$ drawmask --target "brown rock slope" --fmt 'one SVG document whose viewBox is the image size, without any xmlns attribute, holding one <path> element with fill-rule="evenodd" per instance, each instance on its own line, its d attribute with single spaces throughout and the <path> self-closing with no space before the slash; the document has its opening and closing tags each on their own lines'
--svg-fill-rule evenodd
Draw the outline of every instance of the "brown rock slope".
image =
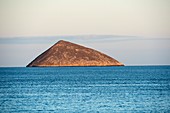
<svg viewBox="0 0 170 113">
<path fill-rule="evenodd" d="M 29 64 L 26 66 L 29 67 L 42 66 L 46 67 L 51 66 L 123 66 L 123 64 L 112 58 L 102 53 L 95 50 L 78 45 L 73 43 L 61 40 L 55 44 L 50 48 L 36 58 Z"/>
</svg>

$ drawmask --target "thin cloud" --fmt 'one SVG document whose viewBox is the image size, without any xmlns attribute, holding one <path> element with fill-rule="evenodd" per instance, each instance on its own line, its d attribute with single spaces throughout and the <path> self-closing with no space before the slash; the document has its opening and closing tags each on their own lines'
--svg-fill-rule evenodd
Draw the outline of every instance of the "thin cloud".
<svg viewBox="0 0 170 113">
<path fill-rule="evenodd" d="M 8 37 L 10 38 L 5 37 L 1 37 L 0 40 L 0 44 L 48 44 L 55 43 L 59 40 L 65 40 L 79 42 L 86 42 L 91 43 L 96 42 L 94 43 L 99 42 L 105 42 L 112 41 L 114 42 L 119 41 L 123 41 L 140 40 L 170 40 L 170 38 L 146 38 L 134 36 L 129 36 L 113 35 L 72 35 L 68 36 L 70 35 L 64 36 L 64 35 L 62 36 L 47 36 L 41 37 L 43 36 L 37 37 Z"/>
</svg>

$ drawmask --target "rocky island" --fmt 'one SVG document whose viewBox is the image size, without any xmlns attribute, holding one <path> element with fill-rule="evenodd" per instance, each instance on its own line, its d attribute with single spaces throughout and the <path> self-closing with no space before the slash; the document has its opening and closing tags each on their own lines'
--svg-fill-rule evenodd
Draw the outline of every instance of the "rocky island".
<svg viewBox="0 0 170 113">
<path fill-rule="evenodd" d="M 125 65 L 123 64 L 111 57 L 98 51 L 76 44 L 66 41 L 61 40 L 59 41 L 51 47 L 36 58 L 30 63 L 26 66 L 29 67 L 42 67 L 59 66 L 121 66 Z"/>
</svg>

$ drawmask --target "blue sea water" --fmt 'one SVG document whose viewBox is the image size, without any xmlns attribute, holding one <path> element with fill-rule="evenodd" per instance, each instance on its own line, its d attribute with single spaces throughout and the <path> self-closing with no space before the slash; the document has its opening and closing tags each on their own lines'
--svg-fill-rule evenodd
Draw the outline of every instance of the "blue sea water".
<svg viewBox="0 0 170 113">
<path fill-rule="evenodd" d="M 127 66 L 123 67 L 58 67 L 42 68 L 38 67 L 30 68 L 0 68 L 0 112 L 5 113 L 18 112 L 22 113 L 29 112 L 33 113 L 40 112 L 45 113 L 43 112 L 68 113 L 98 113 L 129 112 L 163 112 L 167 113 L 170 112 L 170 66 Z"/>
</svg>

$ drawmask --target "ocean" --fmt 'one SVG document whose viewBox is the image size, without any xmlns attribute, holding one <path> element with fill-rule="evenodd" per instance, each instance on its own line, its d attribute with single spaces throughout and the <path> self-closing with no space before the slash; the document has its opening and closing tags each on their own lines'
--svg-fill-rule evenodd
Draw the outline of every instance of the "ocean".
<svg viewBox="0 0 170 113">
<path fill-rule="evenodd" d="M 122 67 L 48 67 L 44 68 L 40 67 L 28 67 L 30 68 L 22 67 L 0 68 L 0 113 L 9 113 L 13 112 L 20 113 L 30 112 L 31 113 L 47 113 L 51 112 L 60 113 L 113 113 L 118 112 L 122 113 L 128 112 L 132 113 L 141 112 L 162 112 L 166 113 L 170 112 L 170 66 L 126 66 Z"/>
</svg>

